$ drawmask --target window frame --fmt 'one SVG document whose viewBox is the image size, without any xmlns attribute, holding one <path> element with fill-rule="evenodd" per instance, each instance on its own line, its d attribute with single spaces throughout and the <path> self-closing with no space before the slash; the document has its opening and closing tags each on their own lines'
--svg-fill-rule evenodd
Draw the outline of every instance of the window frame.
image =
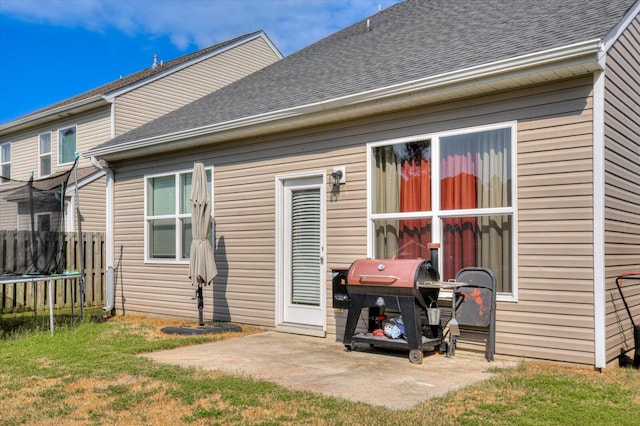
<svg viewBox="0 0 640 426">
<path fill-rule="evenodd" d="M 6 142 L 1 144 L 0 145 L 0 177 L 0 185 L 9 184 L 11 177 L 11 160 L 12 142 Z M 9 155 L 9 159 L 5 160 L 1 157 L 5 146 L 8 146 Z M 3 170 L 4 166 L 9 165 L 9 176 L 4 177 Z"/>
<path fill-rule="evenodd" d="M 78 126 L 75 124 L 59 128 L 57 132 L 58 161 L 57 164 L 59 166 L 71 164 L 75 161 L 75 155 L 78 151 Z M 62 161 L 62 145 L 61 140 L 62 140 L 61 136 L 62 132 L 72 128 L 73 128 L 75 133 L 75 145 L 74 154 L 73 158 L 69 161 L 65 162 Z M 53 170 L 53 163 L 52 168 Z"/>
<path fill-rule="evenodd" d="M 43 132 L 38 135 L 38 154 L 39 162 L 38 167 L 39 173 L 39 177 L 46 177 L 51 175 L 53 170 L 52 155 L 52 147 L 53 143 L 52 130 L 47 132 Z M 42 148 L 41 141 L 41 137 L 48 134 L 49 136 L 49 153 L 43 153 L 41 149 Z M 42 169 L 42 158 L 48 156 L 49 156 L 49 169 L 50 169 L 48 174 L 43 174 Z M 77 139 L 76 142 L 77 145 Z"/>
<path fill-rule="evenodd" d="M 44 212 L 42 213 L 37 213 L 35 214 L 36 224 L 36 230 L 39 232 L 50 232 L 52 231 L 51 227 L 52 215 L 50 212 Z M 45 231 L 40 229 L 40 218 L 44 218 L 42 217 L 47 217 L 49 222 L 49 230 Z"/>
<path fill-rule="evenodd" d="M 512 219 L 512 288 L 510 293 L 498 293 L 496 298 L 500 301 L 511 301 L 516 302 L 518 298 L 518 245 L 517 188 L 517 121 L 510 121 L 478 126 L 415 135 L 391 139 L 386 139 L 367 143 L 367 257 L 375 258 L 375 220 L 430 219 L 434 230 L 432 234 L 432 242 L 442 244 L 442 219 L 457 217 L 505 215 L 510 215 Z M 453 210 L 441 210 L 440 181 L 440 161 L 441 155 L 440 142 L 442 138 L 509 128 L 511 132 L 511 207 L 480 208 Z M 373 213 L 374 205 L 374 184 L 375 180 L 374 149 L 378 147 L 404 143 L 416 142 L 430 140 L 432 161 L 431 190 L 432 197 L 431 212 L 413 212 Z M 442 270 L 442 256 L 441 254 L 439 269 Z"/>
<path fill-rule="evenodd" d="M 182 169 L 177 171 L 160 173 L 148 174 L 144 175 L 144 220 L 143 224 L 144 230 L 144 262 L 147 264 L 189 264 L 189 259 L 181 259 L 181 253 L 182 241 L 181 220 L 185 218 L 191 218 L 191 213 L 180 213 L 180 179 L 181 175 L 192 174 L 194 169 Z M 150 179 L 169 176 L 173 176 L 175 187 L 175 209 L 173 214 L 155 215 L 148 215 L 148 188 Z M 175 252 L 176 254 L 174 258 L 155 258 L 151 257 L 149 222 L 157 219 L 175 219 Z M 212 226 L 210 234 L 211 243 L 214 248 L 214 200 L 213 196 L 214 192 L 214 166 L 205 166 L 205 172 L 211 172 L 211 191 L 210 195 L 211 203 L 211 222 Z"/>
</svg>

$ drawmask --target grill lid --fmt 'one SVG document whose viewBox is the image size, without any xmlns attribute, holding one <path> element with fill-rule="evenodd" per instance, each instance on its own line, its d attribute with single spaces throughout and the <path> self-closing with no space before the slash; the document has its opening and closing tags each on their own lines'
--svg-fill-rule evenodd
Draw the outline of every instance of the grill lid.
<svg viewBox="0 0 640 426">
<path fill-rule="evenodd" d="M 437 273 L 431 266 L 431 262 L 424 259 L 361 259 L 355 261 L 350 267 L 347 279 L 347 285 L 352 286 L 365 286 L 415 288 L 418 282 L 433 281 L 438 281 Z"/>
</svg>

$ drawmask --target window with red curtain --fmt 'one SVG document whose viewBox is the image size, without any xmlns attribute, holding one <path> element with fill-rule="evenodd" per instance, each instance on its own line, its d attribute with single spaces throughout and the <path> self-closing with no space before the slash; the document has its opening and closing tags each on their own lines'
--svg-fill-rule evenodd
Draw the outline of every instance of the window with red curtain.
<svg viewBox="0 0 640 426">
<path fill-rule="evenodd" d="M 429 258 L 427 243 L 441 242 L 441 279 L 446 280 L 454 278 L 457 272 L 464 267 L 477 266 L 489 268 L 497 276 L 500 292 L 511 292 L 513 276 L 512 225 L 513 208 L 511 184 L 512 169 L 511 152 L 512 126 L 508 127 L 442 136 L 434 135 L 428 138 L 373 147 L 371 218 L 374 229 L 374 253 L 376 258 Z M 437 158 L 433 157 L 433 151 L 439 153 Z M 440 197 L 434 199 L 436 192 Z"/>
<path fill-rule="evenodd" d="M 375 197 L 373 204 L 374 213 L 413 213 L 431 210 L 431 141 L 421 141 L 383 146 L 375 149 L 374 186 Z M 431 240 L 431 218 L 416 218 L 381 220 L 374 221 L 376 236 L 376 258 L 429 258 L 427 245 Z"/>
</svg>

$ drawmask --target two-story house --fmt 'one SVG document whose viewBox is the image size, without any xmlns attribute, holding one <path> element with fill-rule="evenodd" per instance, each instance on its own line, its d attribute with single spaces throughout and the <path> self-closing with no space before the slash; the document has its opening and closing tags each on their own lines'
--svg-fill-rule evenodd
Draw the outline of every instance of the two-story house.
<svg viewBox="0 0 640 426">
<path fill-rule="evenodd" d="M 57 178 L 72 167 L 77 156 L 100 144 L 219 89 L 282 58 L 281 54 L 264 32 L 259 31 L 238 37 L 169 61 L 159 61 L 156 55 L 150 67 L 14 120 L 0 125 L 0 230 L 26 230 L 31 228 L 30 218 L 23 214 L 26 198 L 15 193 L 16 188 L 28 181 L 31 175 L 44 187 L 58 184 Z M 80 156 L 76 171 L 70 179 L 67 195 L 66 231 L 76 230 L 76 215 L 72 214 L 77 193 L 80 198 L 83 231 L 105 231 L 105 211 L 111 207 L 106 205 L 105 189 L 111 185 L 110 177 L 96 164 Z M 49 211 L 37 212 L 38 229 L 47 231 L 51 220 Z"/>
</svg>

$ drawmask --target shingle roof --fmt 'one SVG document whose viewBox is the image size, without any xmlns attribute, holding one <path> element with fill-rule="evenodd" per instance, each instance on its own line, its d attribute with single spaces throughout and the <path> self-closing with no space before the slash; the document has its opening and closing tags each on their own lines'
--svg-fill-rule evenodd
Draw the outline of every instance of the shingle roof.
<svg viewBox="0 0 640 426">
<path fill-rule="evenodd" d="M 85 92 L 39 110 L 20 118 L 28 118 L 29 116 L 38 114 L 96 96 L 104 95 L 119 89 L 121 89 L 150 77 L 168 70 L 196 58 L 200 57 L 234 43 L 242 39 L 254 35 L 252 34 L 246 34 L 224 42 L 220 43 L 160 64 L 158 63 L 156 67 L 151 67 L 147 68 Z"/>
<path fill-rule="evenodd" d="M 232 120 L 324 101 L 462 69 L 581 42 L 604 38 L 621 20 L 635 0 L 544 0 L 533 2 L 529 0 L 492 0 L 482 1 L 448 0 L 406 0 L 325 38 L 261 70 L 98 147 L 114 149 L 120 144 L 202 127 Z"/>
<path fill-rule="evenodd" d="M 33 188 L 37 191 L 46 192 L 59 188 L 62 183 L 67 183 L 67 187 L 75 184 L 76 178 L 78 182 L 99 171 L 95 167 L 91 166 L 90 167 L 78 168 L 76 174 L 72 176 L 73 167 L 64 171 L 58 172 L 43 178 L 38 178 L 33 180 Z M 20 186 L 13 186 L 5 191 L 0 188 L 0 198 L 4 198 L 10 201 L 23 201 L 29 194 L 29 181 L 21 181 L 15 180 L 13 182 L 23 184 Z"/>
</svg>

